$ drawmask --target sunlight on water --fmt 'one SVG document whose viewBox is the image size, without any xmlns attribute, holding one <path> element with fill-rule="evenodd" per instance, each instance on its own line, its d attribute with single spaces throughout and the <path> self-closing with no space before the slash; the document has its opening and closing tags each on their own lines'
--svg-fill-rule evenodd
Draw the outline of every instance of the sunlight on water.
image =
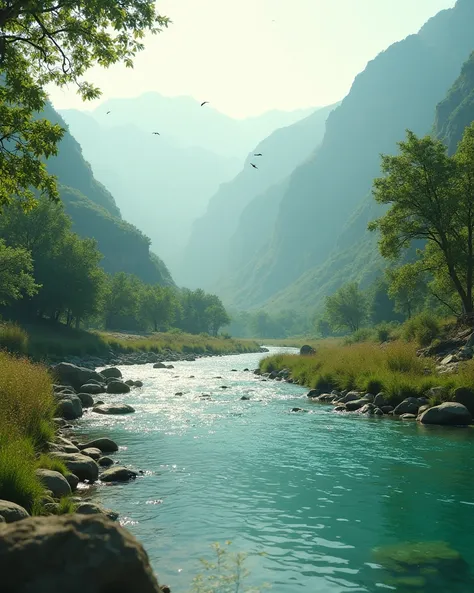
<svg viewBox="0 0 474 593">
<path fill-rule="evenodd" d="M 104 396 L 107 400 L 131 403 L 137 413 L 124 417 L 105 417 L 89 413 L 78 426 L 78 433 L 110 436 L 121 445 L 115 458 L 145 473 L 132 484 L 93 487 L 94 495 L 106 506 L 120 512 L 121 520 L 144 544 L 161 581 L 169 583 L 176 592 L 186 592 L 194 575 L 200 570 L 199 558 L 210 555 L 209 544 L 232 539 L 234 549 L 249 553 L 250 583 L 270 583 L 276 593 L 312 592 L 333 593 L 388 590 L 438 593 L 468 593 L 474 589 L 468 570 L 452 573 L 452 565 L 442 565 L 437 589 L 426 575 L 432 572 L 431 564 L 421 575 L 409 567 L 394 584 L 391 569 L 378 563 L 373 549 L 406 542 L 445 542 L 471 564 L 474 550 L 473 434 L 471 430 L 427 429 L 411 423 L 337 415 L 329 408 L 305 402 L 306 389 L 289 384 L 262 380 L 244 368 L 255 369 L 262 354 L 253 354 L 174 363 L 175 369 L 153 369 L 151 365 L 122 367 L 123 377 L 143 380 L 144 387 L 124 396 Z M 309 414 L 292 414 L 288 411 L 295 406 L 311 410 Z"/>
</svg>

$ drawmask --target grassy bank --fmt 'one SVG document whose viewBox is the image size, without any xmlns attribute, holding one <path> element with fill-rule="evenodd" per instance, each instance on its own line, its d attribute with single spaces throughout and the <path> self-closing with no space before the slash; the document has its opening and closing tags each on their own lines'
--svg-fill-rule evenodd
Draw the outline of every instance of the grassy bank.
<svg viewBox="0 0 474 593">
<path fill-rule="evenodd" d="M 155 333 L 144 335 L 77 330 L 58 323 L 42 322 L 44 323 L 26 324 L 22 327 L 12 324 L 0 324 L 0 347 L 16 353 L 28 355 L 37 360 L 43 360 L 51 357 L 74 356 L 106 356 L 112 350 L 116 353 L 128 353 L 136 351 L 148 351 L 159 353 L 169 350 L 180 353 L 193 354 L 220 354 L 241 353 L 257 351 L 259 347 L 256 341 L 209 336 L 204 334 L 195 335 L 178 332 Z"/>
<path fill-rule="evenodd" d="M 441 386 L 446 387 L 450 396 L 457 387 L 468 387 L 474 385 L 474 361 L 465 362 L 458 373 L 450 375 L 436 375 L 434 360 L 424 358 L 419 358 L 416 354 L 417 345 L 398 341 L 386 344 L 364 343 L 349 345 L 320 344 L 315 355 L 307 357 L 296 355 L 278 355 L 265 358 L 260 365 L 262 372 L 278 371 L 287 368 L 291 371 L 292 378 L 311 389 L 320 389 L 325 392 L 334 389 L 354 389 L 375 394 L 384 391 L 391 402 L 395 404 L 410 396 L 419 397 L 432 387 Z"/>
<path fill-rule="evenodd" d="M 41 512 L 41 500 L 44 495 L 44 489 L 35 476 L 35 470 L 39 467 L 65 472 L 64 464 L 53 461 L 44 451 L 47 442 L 55 439 L 55 430 L 53 420 L 55 405 L 52 393 L 51 379 L 45 368 L 22 358 L 16 358 L 4 352 L 0 352 L 0 499 L 8 500 L 19 504 L 35 515 Z"/>
</svg>

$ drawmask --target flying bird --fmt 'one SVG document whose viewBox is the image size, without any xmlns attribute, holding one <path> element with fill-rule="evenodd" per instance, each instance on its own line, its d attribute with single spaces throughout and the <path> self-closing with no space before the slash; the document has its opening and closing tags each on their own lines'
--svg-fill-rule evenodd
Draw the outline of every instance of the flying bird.
<svg viewBox="0 0 474 593">
<path fill-rule="evenodd" d="M 205 101 L 201 103 L 201 107 L 202 107 L 207 104 L 209 103 L 209 101 Z"/>
<path fill-rule="evenodd" d="M 250 163 L 253 168 L 258 169 L 258 168 L 255 164 L 251 163 Z"/>
<path fill-rule="evenodd" d="M 107 111 L 106 115 L 107 113 L 107 115 L 111 113 L 111 111 Z"/>
<path fill-rule="evenodd" d="M 152 132 L 153 135 L 160 135 L 160 133 L 158 132 Z"/>
<path fill-rule="evenodd" d="M 254 156 L 257 157 L 261 157 L 264 155 L 261 153 L 255 153 Z"/>
</svg>

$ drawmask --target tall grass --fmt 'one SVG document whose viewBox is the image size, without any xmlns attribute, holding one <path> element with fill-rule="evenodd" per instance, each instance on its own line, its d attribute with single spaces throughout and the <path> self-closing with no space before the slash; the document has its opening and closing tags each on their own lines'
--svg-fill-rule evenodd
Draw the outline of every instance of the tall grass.
<svg viewBox="0 0 474 593">
<path fill-rule="evenodd" d="M 30 512 L 35 508 L 44 490 L 34 474 L 38 463 L 37 456 L 47 442 L 54 439 L 55 432 L 52 420 L 55 409 L 50 378 L 46 369 L 25 359 L 15 357 L 4 352 L 0 352 L 0 498 L 12 501 L 23 506 Z"/>
<path fill-rule="evenodd" d="M 474 362 L 467 363 L 458 375 L 440 376 L 436 374 L 434 361 L 416 355 L 417 344 L 398 341 L 381 345 L 374 343 L 362 343 L 341 346 L 321 345 L 314 356 L 306 357 L 295 355 L 277 355 L 263 359 L 260 365 L 262 372 L 269 372 L 286 368 L 290 369 L 292 377 L 305 386 L 329 391 L 333 389 L 355 389 L 376 394 L 382 390 L 389 401 L 396 404 L 409 396 L 421 396 L 430 388 L 436 386 L 445 386 L 448 392 L 459 386 L 473 385 L 474 379 Z"/>
<path fill-rule="evenodd" d="M 28 336 L 27 332 L 17 325 L 10 323 L 2 323 L 0 326 L 0 350 L 6 350 L 12 353 L 19 354 L 26 354 L 28 351 Z"/>
</svg>

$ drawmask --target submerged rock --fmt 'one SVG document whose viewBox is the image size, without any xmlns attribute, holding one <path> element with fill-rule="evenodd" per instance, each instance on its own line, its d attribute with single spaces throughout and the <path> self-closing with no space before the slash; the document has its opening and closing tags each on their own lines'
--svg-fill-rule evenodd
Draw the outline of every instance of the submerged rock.
<svg viewBox="0 0 474 593">
<path fill-rule="evenodd" d="M 100 515 L 87 516 L 73 515 L 28 518 L 14 525 L 2 527 L 0 542 L 0 567 L 2 590 L 6 593 L 58 592 L 77 593 L 133 592 L 148 593 L 160 593 L 160 588 L 149 562 L 148 556 L 142 546 L 129 532 Z"/>
<path fill-rule="evenodd" d="M 93 412 L 106 415 L 122 415 L 136 412 L 132 406 L 125 404 L 104 404 L 102 405 L 97 405 L 92 408 Z"/>
<path fill-rule="evenodd" d="M 123 466 L 115 466 L 111 468 L 104 471 L 101 475 L 100 479 L 104 482 L 124 482 L 129 481 L 137 477 L 137 472 L 129 469 Z"/>
<path fill-rule="evenodd" d="M 118 368 L 114 367 L 108 367 L 110 368 L 103 369 L 100 373 L 103 377 L 108 378 L 113 378 L 118 379 L 122 378 L 122 374 L 120 370 Z"/>
<path fill-rule="evenodd" d="M 455 426 L 465 426 L 470 424 L 472 420 L 472 417 L 468 409 L 462 404 L 454 402 L 447 402 L 440 405 L 432 407 L 421 414 L 417 419 L 423 424 L 446 425 Z"/>
<path fill-rule="evenodd" d="M 120 394 L 129 393 L 130 391 L 130 386 L 123 382 L 118 380 L 113 380 L 108 382 L 107 387 L 107 393 L 114 394 Z"/>
<path fill-rule="evenodd" d="M 114 452 L 118 451 L 118 445 L 111 439 L 104 437 L 98 438 L 79 446 L 80 449 L 93 448 L 98 448 L 101 452 L 106 453 Z"/>
<path fill-rule="evenodd" d="M 71 454 L 55 452 L 51 452 L 51 456 L 62 460 L 70 471 L 82 481 L 87 480 L 94 483 L 98 478 L 99 468 L 96 462 L 91 458 L 79 453 Z"/>
</svg>

